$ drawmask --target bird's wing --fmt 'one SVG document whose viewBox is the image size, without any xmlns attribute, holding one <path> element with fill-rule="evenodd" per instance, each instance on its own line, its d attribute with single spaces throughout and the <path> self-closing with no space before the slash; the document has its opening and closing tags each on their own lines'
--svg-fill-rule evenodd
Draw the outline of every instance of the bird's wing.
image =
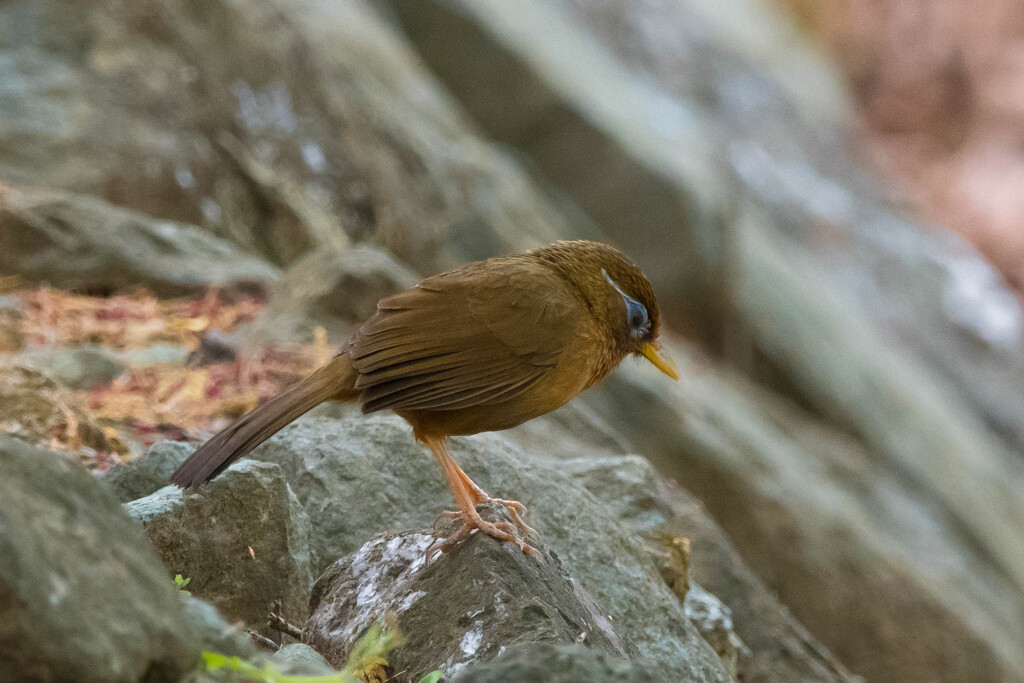
<svg viewBox="0 0 1024 683">
<path fill-rule="evenodd" d="M 381 300 L 377 311 L 350 340 L 348 352 L 359 375 L 356 385 L 365 412 L 385 409 L 451 410 L 506 401 L 533 387 L 557 363 L 559 355 L 569 345 L 584 312 L 563 279 L 542 264 L 519 260 L 488 262 L 487 268 L 468 268 L 429 278 L 414 288 Z"/>
</svg>

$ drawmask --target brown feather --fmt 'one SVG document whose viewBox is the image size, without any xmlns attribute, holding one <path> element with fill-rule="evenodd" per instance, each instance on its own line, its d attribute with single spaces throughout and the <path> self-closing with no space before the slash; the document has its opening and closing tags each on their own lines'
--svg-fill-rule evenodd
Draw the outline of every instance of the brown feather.
<svg viewBox="0 0 1024 683">
<path fill-rule="evenodd" d="M 378 311 L 354 336 L 347 350 L 360 376 L 355 384 L 362 392 L 360 400 L 366 412 L 384 409 L 451 410 L 468 404 L 481 405 L 512 398 L 527 388 L 556 363 L 574 333 L 584 310 L 573 298 L 559 306 L 551 301 L 552 290 L 566 300 L 566 284 L 554 271 L 537 262 L 520 256 L 486 262 L 487 268 L 469 268 L 428 279 L 415 288 L 381 301 Z"/>
</svg>

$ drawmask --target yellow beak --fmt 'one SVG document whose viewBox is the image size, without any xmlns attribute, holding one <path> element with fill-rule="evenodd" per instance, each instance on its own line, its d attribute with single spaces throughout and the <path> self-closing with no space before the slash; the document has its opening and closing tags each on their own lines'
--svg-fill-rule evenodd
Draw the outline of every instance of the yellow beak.
<svg viewBox="0 0 1024 683">
<path fill-rule="evenodd" d="M 674 380 L 679 380 L 679 376 L 678 371 L 674 363 L 667 357 L 661 354 L 653 342 L 648 342 L 641 346 L 640 353 L 659 370 Z"/>
</svg>

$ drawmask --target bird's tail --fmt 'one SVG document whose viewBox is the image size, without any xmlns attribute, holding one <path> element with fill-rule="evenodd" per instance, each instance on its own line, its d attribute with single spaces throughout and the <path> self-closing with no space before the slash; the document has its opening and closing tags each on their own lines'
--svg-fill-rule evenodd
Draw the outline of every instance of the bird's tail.
<svg viewBox="0 0 1024 683">
<path fill-rule="evenodd" d="M 346 401 L 354 400 L 358 394 L 354 387 L 356 374 L 347 355 L 340 354 L 307 377 L 238 419 L 199 447 L 171 476 L 171 482 L 184 488 L 197 486 L 211 480 L 236 460 L 247 454 L 289 423 L 321 403 L 329 400 Z"/>
</svg>

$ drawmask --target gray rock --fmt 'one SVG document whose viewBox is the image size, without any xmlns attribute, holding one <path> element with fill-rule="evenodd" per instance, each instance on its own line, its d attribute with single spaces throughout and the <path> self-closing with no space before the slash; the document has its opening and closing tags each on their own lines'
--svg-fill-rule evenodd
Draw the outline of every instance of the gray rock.
<svg viewBox="0 0 1024 683">
<path fill-rule="evenodd" d="M 113 466 L 99 477 L 100 481 L 118 497 L 123 504 L 147 496 L 168 485 L 171 475 L 177 468 L 196 448 L 193 444 L 169 441 L 162 441 L 151 446 L 143 456 L 135 460 Z"/>
<path fill-rule="evenodd" d="M 190 352 L 188 348 L 167 344 L 158 344 L 149 347 L 141 348 L 124 349 L 117 353 L 119 360 L 127 366 L 133 368 L 146 367 L 156 365 L 184 366 Z"/>
<path fill-rule="evenodd" d="M 246 336 L 262 346 L 269 341 L 290 340 L 307 335 L 312 325 L 325 325 L 330 329 L 346 324 L 361 323 L 375 312 L 378 301 L 388 295 L 415 285 L 420 278 L 386 251 L 367 245 L 354 245 L 346 248 L 324 247 L 313 251 L 297 260 L 274 287 L 268 304 L 246 329 Z"/>
<path fill-rule="evenodd" d="M 993 559 L 932 495 L 900 479 L 899 471 L 880 466 L 876 456 L 849 434 L 825 425 L 804 410 L 728 372 L 705 372 L 675 384 L 669 393 L 652 389 L 657 376 L 644 370 L 616 374 L 585 399 L 664 472 L 700 497 L 700 505 L 718 521 L 747 563 L 785 606 L 853 672 L 876 680 L 900 680 L 907 670 L 923 680 L 1024 680 L 1024 655 L 1018 646 L 1024 627 L 1021 593 Z M 723 556 L 695 547 L 693 558 L 714 557 L 723 581 L 709 580 L 710 566 L 695 576 L 734 610 L 738 633 L 755 653 L 763 646 L 744 629 L 746 609 L 735 597 L 745 582 Z M 987 482 L 956 476 L 963 493 L 970 489 L 976 505 L 992 505 L 989 515 L 1014 498 L 986 499 Z M 813 640 L 802 644 L 799 631 L 790 631 L 787 640 L 794 652 L 813 651 Z M 893 638 L 893 623 L 918 638 Z M 764 601 L 751 601 L 750 607 L 765 608 Z M 956 656 L 950 656 L 949 643 L 957 643 Z"/>
<path fill-rule="evenodd" d="M 62 192 L 7 188 L 0 195 L 0 240 L 6 246 L 0 254 L 0 270 L 17 275 L 28 284 L 46 283 L 63 288 L 85 287 L 104 291 L 143 286 L 165 296 L 199 291 L 212 286 L 264 289 L 279 276 L 276 269 L 195 226 L 157 219 L 139 212 L 115 206 L 93 197 Z"/>
<path fill-rule="evenodd" d="M 328 663 L 324 657 L 311 647 L 303 643 L 293 643 L 283 646 L 267 659 L 279 671 L 287 675 L 300 676 L 325 676 L 336 672 Z"/>
<path fill-rule="evenodd" d="M 186 618 L 190 628 L 201 641 L 203 650 L 232 657 L 239 657 L 258 667 L 262 667 L 268 664 L 279 674 L 290 676 L 324 676 L 336 673 L 321 655 L 305 644 L 295 643 L 284 645 L 272 653 L 257 647 L 241 623 L 229 624 L 213 605 L 206 601 L 189 595 L 184 601 Z M 211 672 L 200 666 L 186 680 L 190 683 L 222 683 L 225 679 L 221 672 Z"/>
<path fill-rule="evenodd" d="M 214 652 L 228 656 L 236 656 L 248 659 L 258 658 L 258 653 L 251 639 L 244 631 L 240 623 L 230 624 L 211 603 L 190 595 L 183 597 L 185 616 L 188 623 L 190 632 L 194 633 L 201 643 L 204 651 Z"/>
<path fill-rule="evenodd" d="M 183 612 L 181 598 L 139 527 L 127 518 L 116 501 L 84 469 L 56 455 L 31 448 L 16 439 L 0 436 L 0 599 L 0 681 L 79 681 L 83 683 L 135 682 L 139 680 L 174 681 L 198 661 L 199 645 Z"/>
<path fill-rule="evenodd" d="M 679 573 L 688 572 L 686 583 L 674 591 L 682 599 L 688 616 L 726 662 L 734 652 L 738 676 L 743 681 L 768 683 L 786 681 L 851 683 L 856 680 L 805 628 L 747 566 L 718 524 L 710 517 L 702 503 L 673 482 L 662 479 L 648 460 L 637 456 L 602 456 L 578 458 L 565 462 L 564 467 L 616 517 L 646 538 L 649 544 L 667 558 L 679 551 L 677 539 L 685 539 L 689 549 Z M 743 646 L 733 640 L 734 633 Z M 720 600 L 725 610 L 716 607 Z"/>
<path fill-rule="evenodd" d="M 666 680 L 665 675 L 648 662 L 622 659 L 601 651 L 580 645 L 541 643 L 512 648 L 493 661 L 476 665 L 461 672 L 454 678 L 453 683 L 503 683 L 511 681 L 531 681 L 549 683 L 577 683 L 583 681 L 590 683 L 660 683 Z M 691 679 L 673 679 L 687 682 Z"/>
<path fill-rule="evenodd" d="M 35 5 L 6 4 L 0 10 L 0 26 L 29 26 L 32 30 L 4 32 L 0 46 L 0 100 L 8 104 L 0 114 L 0 180 L 11 186 L 34 185 L 92 195 L 160 218 L 199 225 L 283 267 L 313 248 L 346 245 L 345 230 L 360 238 L 370 236 L 421 272 L 432 272 L 469 260 L 544 244 L 565 231 L 563 215 L 528 179 L 511 157 L 484 141 L 393 29 L 379 19 L 370 3 L 353 0 L 319 4 L 305 0 L 259 0 L 257 4 L 212 0 L 200 20 L 190 1 L 163 2 L 158 22 L 151 12 L 128 0 L 99 4 L 47 0 Z M 66 50 L 67 45 L 94 45 L 94 50 Z"/>
<path fill-rule="evenodd" d="M 427 566 L 425 550 L 435 539 L 431 533 L 407 532 L 378 536 L 352 554 L 336 562 L 317 581 L 310 604 L 311 610 L 302 638 L 339 668 L 345 663 L 356 637 L 387 615 L 392 615 L 405 642 L 387 658 L 391 668 L 413 682 L 439 667 L 450 677 L 472 663 L 491 660 L 509 648 L 528 643 L 582 643 L 605 652 L 625 656 L 631 647 L 619 639 L 608 619 L 598 611 L 593 599 L 570 578 L 555 555 L 545 551 L 541 557 L 527 557 L 517 549 L 478 534 L 451 553 L 438 558 Z M 494 521 L 508 519 L 506 514 L 482 513 Z"/>
<path fill-rule="evenodd" d="M 495 496 L 519 498 L 530 510 L 526 521 L 536 528 L 582 587 L 589 592 L 620 634 L 665 673 L 680 679 L 715 680 L 726 676 L 716 656 L 684 615 L 681 603 L 665 583 L 652 556 L 639 546 L 632 531 L 622 525 L 552 460 L 523 451 L 505 436 L 492 434 L 453 440 L 453 455 L 476 482 Z M 451 496 L 429 452 L 413 440 L 408 426 L 396 416 L 376 415 L 336 421 L 305 418 L 286 428 L 253 453 L 256 458 L 278 463 L 314 524 L 314 537 L 322 568 L 340 556 L 352 553 L 377 534 L 391 529 L 421 529 L 431 524 L 437 513 L 451 506 Z"/>
<path fill-rule="evenodd" d="M 696 584 L 691 583 L 686 594 L 684 606 L 685 614 L 698 629 L 704 638 L 717 652 L 725 667 L 733 677 L 738 677 L 741 670 L 741 658 L 745 658 L 752 654 L 734 630 L 731 610 L 716 597 Z"/>
<path fill-rule="evenodd" d="M 17 362 L 42 372 L 60 384 L 73 390 L 85 391 L 97 389 L 108 385 L 126 369 L 113 352 L 95 345 L 88 345 L 71 348 L 35 349 L 18 355 Z"/>
<path fill-rule="evenodd" d="M 125 505 L 128 514 L 140 522 L 171 575 L 179 574 L 190 579 L 188 590 L 211 603 L 228 619 L 242 621 L 254 629 L 270 633 L 265 624 L 270 613 L 275 612 L 292 621 L 302 622 L 306 615 L 311 584 L 310 522 L 275 465 L 250 461 L 239 463 L 214 481 L 193 493 L 187 493 L 172 485 Z"/>
</svg>

